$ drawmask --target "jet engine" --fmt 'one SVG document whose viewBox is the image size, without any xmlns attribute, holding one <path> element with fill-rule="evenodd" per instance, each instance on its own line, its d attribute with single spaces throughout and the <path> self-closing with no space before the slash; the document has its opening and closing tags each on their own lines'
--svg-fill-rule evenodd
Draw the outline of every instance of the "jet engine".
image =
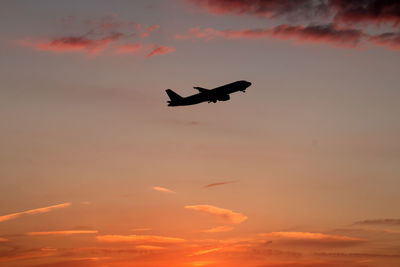
<svg viewBox="0 0 400 267">
<path fill-rule="evenodd" d="M 229 95 L 221 95 L 223 96 L 219 96 L 217 100 L 222 101 L 227 101 L 231 98 L 230 97 Z"/>
</svg>

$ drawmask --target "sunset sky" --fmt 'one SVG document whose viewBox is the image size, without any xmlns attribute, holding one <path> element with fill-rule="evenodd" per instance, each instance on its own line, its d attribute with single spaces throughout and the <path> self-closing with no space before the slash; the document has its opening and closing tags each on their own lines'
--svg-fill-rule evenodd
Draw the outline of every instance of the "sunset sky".
<svg viewBox="0 0 400 267">
<path fill-rule="evenodd" d="M 0 124 L 0 266 L 189 267 L 203 266 L 218 267 L 325 266 L 400 267 L 400 2 L 396 0 L 252 0 L 57 0 L 2 0 L 0 6 Z M 169 88 L 185 97 L 198 92 L 193 87 L 213 88 L 238 80 L 246 80 L 252 83 L 246 93 L 233 93 L 230 101 L 179 107 L 167 107 L 165 89 Z"/>
</svg>

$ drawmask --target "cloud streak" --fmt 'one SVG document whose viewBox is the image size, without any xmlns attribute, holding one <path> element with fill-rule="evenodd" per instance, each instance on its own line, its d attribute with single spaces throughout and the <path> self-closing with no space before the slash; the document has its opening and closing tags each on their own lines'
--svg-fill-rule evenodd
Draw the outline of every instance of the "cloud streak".
<svg viewBox="0 0 400 267">
<path fill-rule="evenodd" d="M 303 232 L 272 232 L 267 234 L 263 234 L 260 236 L 281 240 L 294 245 L 316 245 L 339 246 L 344 246 L 361 244 L 367 242 L 367 240 L 363 239 L 346 236 L 331 235 L 319 233 Z"/>
<path fill-rule="evenodd" d="M 193 205 L 191 206 L 185 206 L 185 208 L 191 210 L 198 211 L 212 215 L 234 224 L 239 224 L 245 221 L 248 217 L 240 213 L 234 212 L 228 209 L 221 208 L 209 205 Z"/>
<path fill-rule="evenodd" d="M 96 230 L 63 230 L 59 231 L 50 231 L 34 232 L 30 232 L 25 235 L 32 236 L 60 236 L 71 235 L 90 234 L 96 234 L 99 232 Z"/>
<path fill-rule="evenodd" d="M 170 46 L 170 47 L 160 45 L 162 46 L 155 46 L 152 50 L 147 56 L 149 58 L 158 55 L 162 55 L 174 52 L 176 49 L 174 47 Z"/>
<path fill-rule="evenodd" d="M 173 244 L 185 242 L 185 240 L 181 238 L 169 237 L 162 236 L 148 235 L 101 235 L 96 237 L 97 240 L 101 242 L 109 242 L 116 243 L 114 242 L 133 243 L 160 243 Z"/>
<path fill-rule="evenodd" d="M 38 51 L 44 51 L 58 53 L 68 53 L 75 52 L 86 53 L 92 55 L 98 54 L 99 53 L 106 49 L 108 45 L 120 39 L 124 36 L 122 33 L 114 33 L 99 39 L 91 39 L 85 36 L 71 36 L 56 38 L 52 40 L 48 41 L 42 41 L 22 40 L 18 42 L 21 46 L 31 47 Z"/>
<path fill-rule="evenodd" d="M 208 184 L 204 186 L 204 188 L 208 188 L 218 186 L 229 184 L 236 182 L 234 181 L 223 181 L 225 182 L 220 182 Z"/>
<path fill-rule="evenodd" d="M 65 203 L 49 206 L 41 208 L 33 209 L 25 211 L 14 213 L 9 214 L 1 216 L 0 217 L 0 222 L 2 222 L 18 218 L 25 215 L 30 215 L 43 213 L 47 213 L 57 209 L 64 208 L 70 206 L 71 204 L 72 203 L 69 202 Z"/>
<path fill-rule="evenodd" d="M 372 220 L 366 220 L 355 222 L 355 224 L 362 225 L 400 225 L 400 219 L 374 219 Z"/>
<path fill-rule="evenodd" d="M 196 39 L 211 40 L 216 38 L 235 39 L 251 39 L 266 38 L 286 40 L 291 40 L 297 43 L 324 43 L 341 47 L 355 47 L 366 38 L 369 36 L 360 30 L 338 28 L 332 24 L 322 25 L 314 25 L 306 26 L 300 25 L 292 26 L 287 24 L 283 24 L 278 26 L 264 29 L 262 28 L 238 30 L 219 30 L 208 28 L 203 30 L 200 28 L 193 28 L 188 31 L 188 33 L 181 35 L 176 35 L 175 38 L 180 40 L 191 39 Z"/>
<path fill-rule="evenodd" d="M 232 231 L 235 228 L 228 226 L 217 226 L 219 227 L 215 227 L 208 229 L 202 231 L 202 232 L 207 233 L 216 233 Z"/>
<path fill-rule="evenodd" d="M 169 189 L 164 187 L 155 186 L 151 188 L 153 189 L 153 190 L 161 192 L 174 194 L 177 193 Z"/>
</svg>

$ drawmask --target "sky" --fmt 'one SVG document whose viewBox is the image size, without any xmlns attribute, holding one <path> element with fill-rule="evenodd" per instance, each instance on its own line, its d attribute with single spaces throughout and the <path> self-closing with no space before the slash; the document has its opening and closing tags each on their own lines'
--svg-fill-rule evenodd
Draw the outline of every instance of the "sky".
<svg viewBox="0 0 400 267">
<path fill-rule="evenodd" d="M 1 4 L 0 48 L 0 266 L 109 266 L 178 267 L 201 266 L 219 267 L 320 266 L 400 266 L 400 141 L 400 90 L 400 4 L 394 0 L 343 1 L 339 0 L 159 0 L 133 1 L 123 0 L 37 1 L 3 0 Z M 213 88 L 238 80 L 246 80 L 252 83 L 245 93 L 233 93 L 229 101 L 168 108 L 165 90 L 169 88 L 185 97 L 197 92 L 193 87 Z"/>
</svg>

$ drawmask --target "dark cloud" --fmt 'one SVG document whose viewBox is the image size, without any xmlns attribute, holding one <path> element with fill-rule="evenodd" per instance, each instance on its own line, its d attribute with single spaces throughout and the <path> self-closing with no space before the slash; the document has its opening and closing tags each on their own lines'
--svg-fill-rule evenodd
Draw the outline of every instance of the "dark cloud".
<svg viewBox="0 0 400 267">
<path fill-rule="evenodd" d="M 223 181 L 225 182 L 220 182 L 208 184 L 204 186 L 204 188 L 208 188 L 216 186 L 224 185 L 236 182 L 237 181 Z"/>
<path fill-rule="evenodd" d="M 210 13 L 219 14 L 229 14 L 252 15 L 274 17 L 306 18 L 311 19 L 319 19 L 329 17 L 335 18 L 333 21 L 353 24 L 354 23 L 372 23 L 376 24 L 385 23 L 393 23 L 393 25 L 398 26 L 400 22 L 400 1 L 396 0 L 285 0 L 287 1 L 276 0 L 187 0 L 190 2 L 209 11 Z"/>
<path fill-rule="evenodd" d="M 392 23 L 396 26 L 398 26 L 400 22 L 400 1 L 396 0 L 330 0 L 330 7 L 336 11 L 335 20 L 337 21 L 349 23 L 373 23 L 377 24 L 386 23 Z"/>
</svg>

